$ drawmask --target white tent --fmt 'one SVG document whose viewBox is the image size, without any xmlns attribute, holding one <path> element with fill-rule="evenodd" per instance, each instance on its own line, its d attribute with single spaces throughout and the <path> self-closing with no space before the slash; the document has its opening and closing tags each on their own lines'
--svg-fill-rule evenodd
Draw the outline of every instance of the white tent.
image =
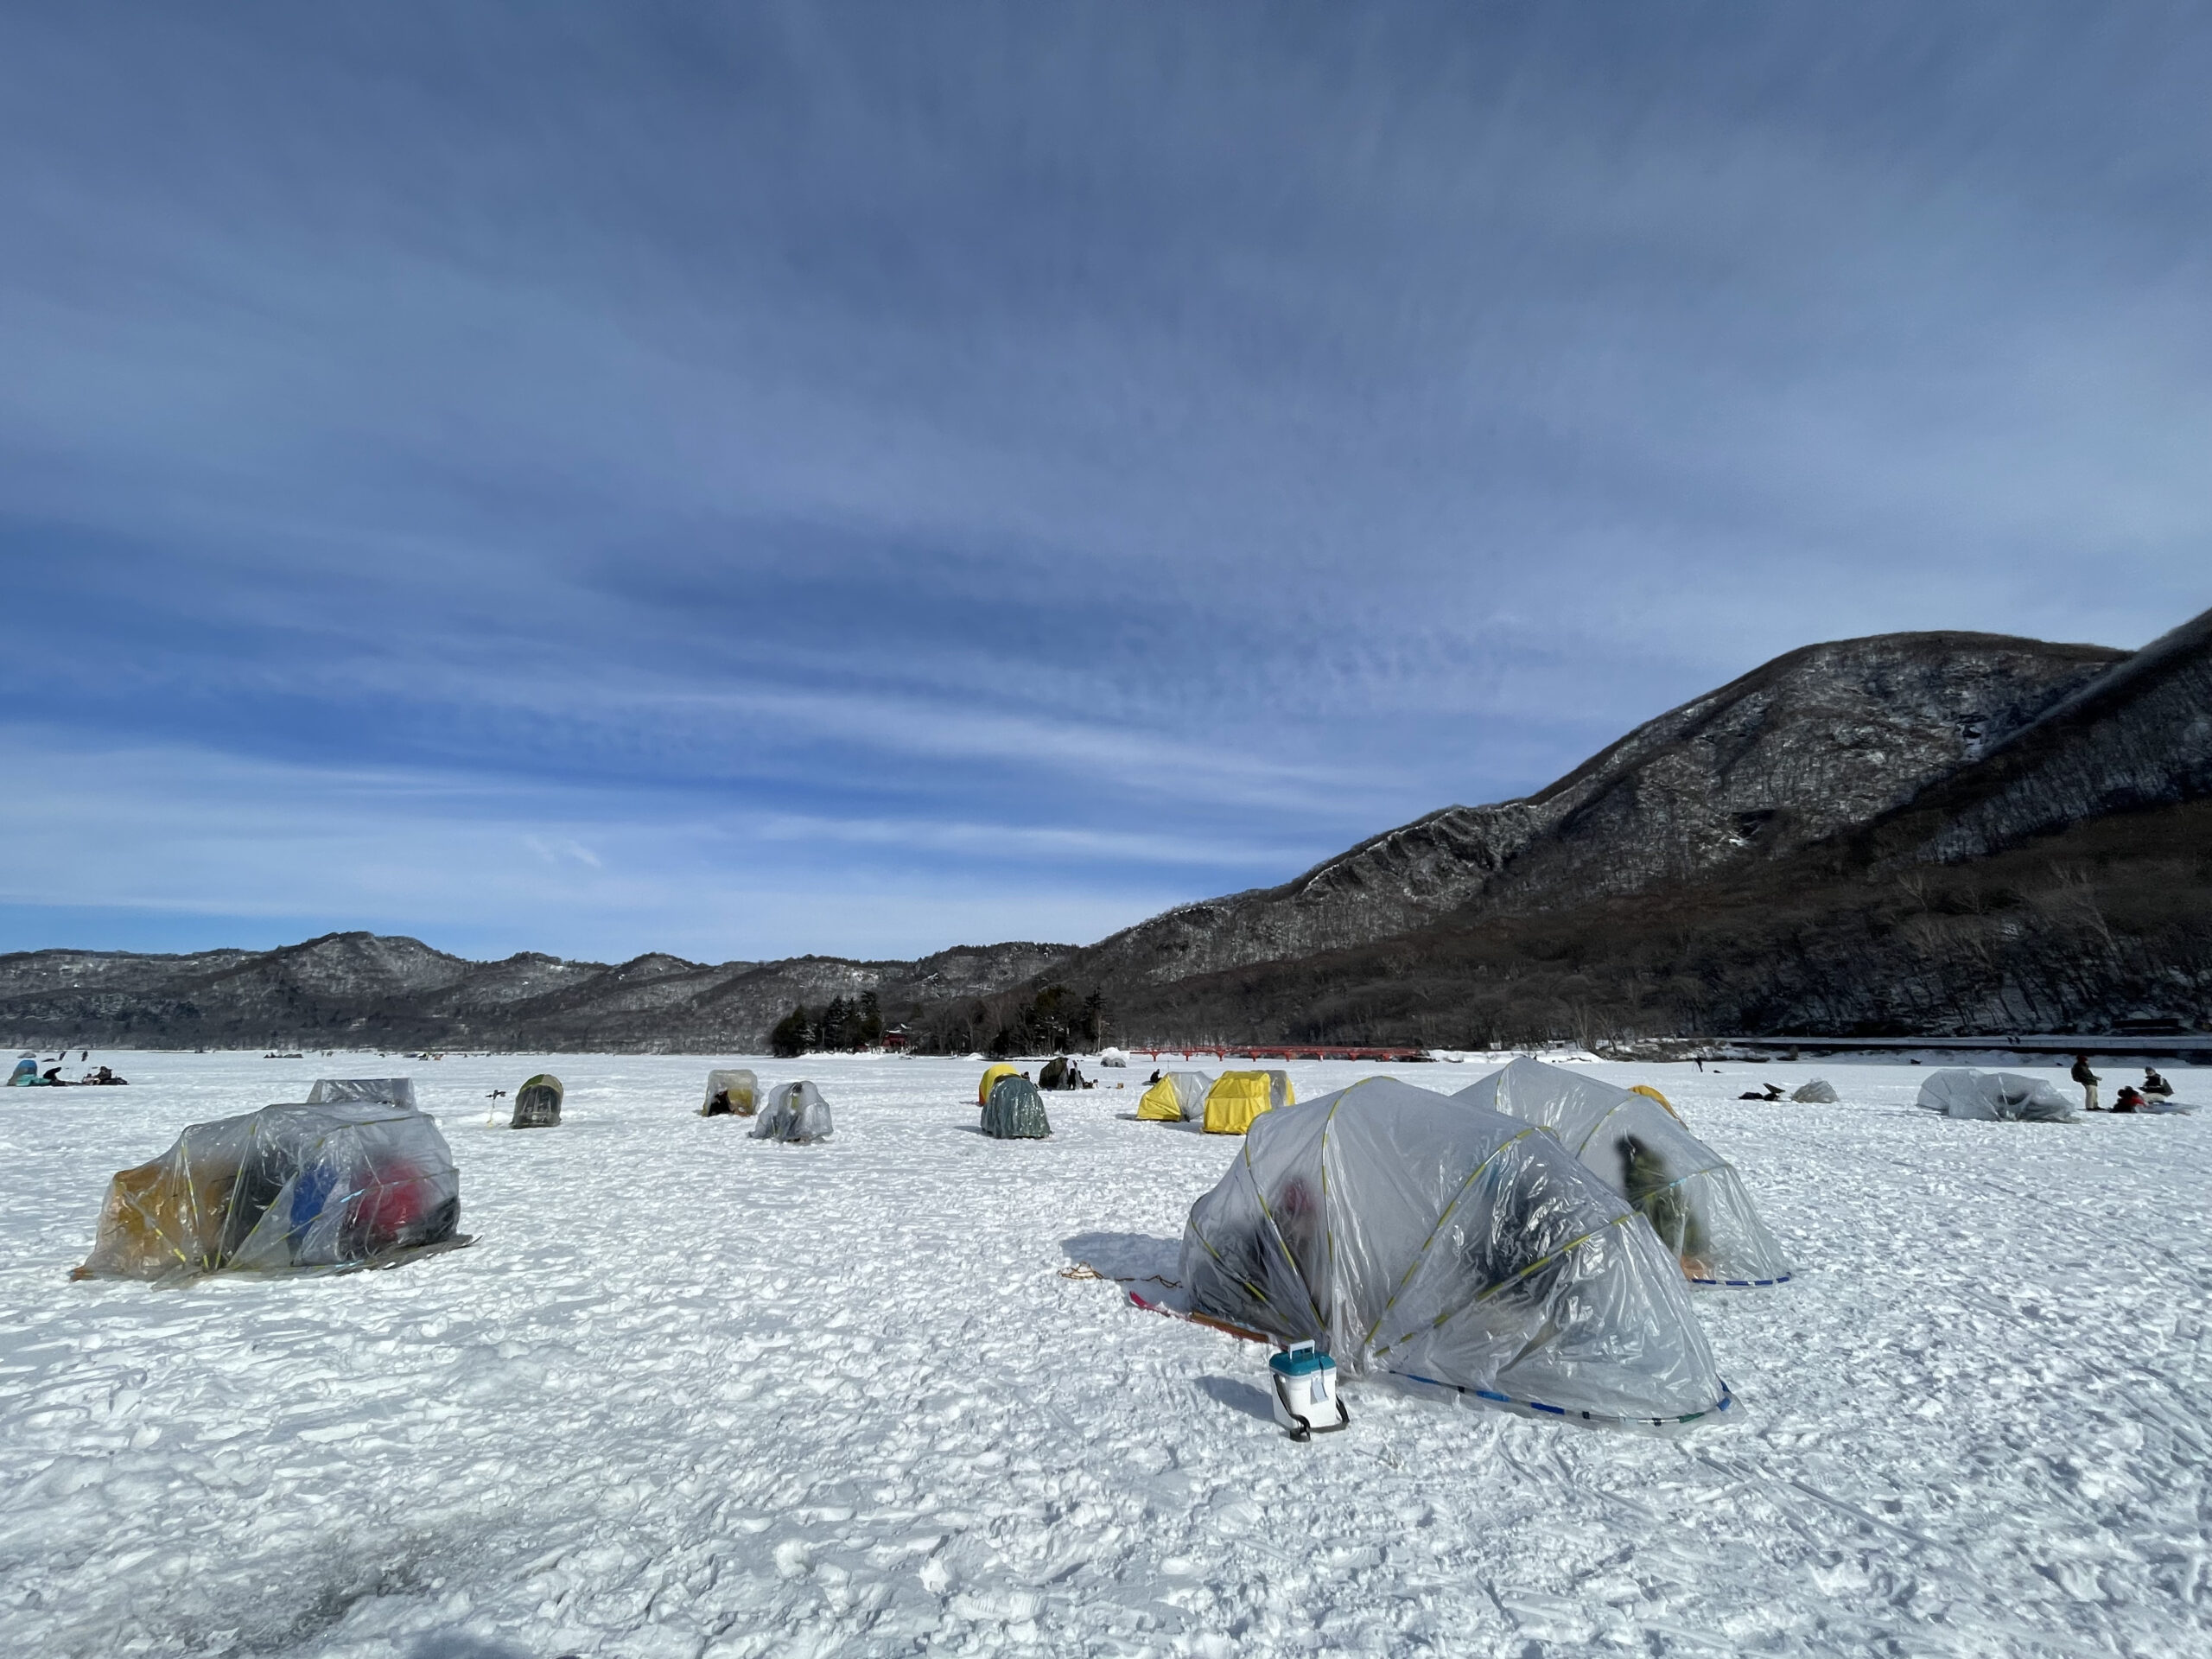
<svg viewBox="0 0 2212 1659">
<path fill-rule="evenodd" d="M 1733 1167 L 1687 1129 L 1664 1104 L 1645 1093 L 1615 1086 L 1586 1072 L 1571 1071 L 1523 1057 L 1454 1095 L 1453 1099 L 1548 1128 L 1599 1178 L 1643 1214 L 1694 1282 L 1735 1287 L 1771 1286 L 1790 1277 L 1790 1264 L 1758 1214 L 1749 1192 Z"/>
<path fill-rule="evenodd" d="M 830 1108 L 817 1087 L 810 1081 L 800 1080 L 777 1085 L 768 1095 L 750 1138 L 805 1144 L 825 1140 L 834 1132 Z"/>
<path fill-rule="evenodd" d="M 1933 1071 L 1923 1079 L 1917 1102 L 1919 1107 L 1955 1118 L 2000 1121 L 2067 1122 L 2075 1117 L 2075 1107 L 2049 1081 L 2017 1073 L 1989 1073 L 1969 1068 L 1948 1068 Z"/>
<path fill-rule="evenodd" d="M 1729 1403 L 1676 1265 L 1636 1214 L 1542 1130 L 1386 1077 L 1256 1117 L 1224 1179 L 1192 1208 L 1179 1273 L 1196 1313 L 1283 1344 L 1314 1340 L 1348 1376 L 1382 1372 L 1451 1388 L 1493 1403 L 1598 1421 L 1679 1424 L 1726 1409 Z"/>
<path fill-rule="evenodd" d="M 315 1104 L 353 1101 L 379 1102 L 415 1109 L 417 1104 L 410 1077 L 373 1079 L 319 1079 L 311 1086 L 307 1103 Z"/>
</svg>

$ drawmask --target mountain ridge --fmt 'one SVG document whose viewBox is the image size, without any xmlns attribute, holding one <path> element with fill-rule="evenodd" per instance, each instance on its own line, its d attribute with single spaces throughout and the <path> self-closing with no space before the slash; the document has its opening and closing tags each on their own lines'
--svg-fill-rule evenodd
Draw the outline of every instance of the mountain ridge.
<svg viewBox="0 0 2212 1659">
<path fill-rule="evenodd" d="M 56 950 L 0 957 L 0 1031 L 35 1041 L 757 1052 L 789 1008 L 875 992 L 887 1018 L 912 1021 L 923 1043 L 964 1049 L 1055 982 L 1101 995 L 1129 1036 L 1266 1040 L 1476 1040 L 1707 1025 L 1793 1028 L 1807 1019 L 1946 1027 L 2050 1009 L 2092 1021 L 2160 999 L 2212 1023 L 2212 848 L 2196 804 L 2212 794 L 2212 610 L 2135 652 L 1952 630 L 1878 635 L 1801 646 L 1644 722 L 1530 796 L 1481 806 L 1447 806 L 1378 833 L 1283 883 L 1178 906 L 1085 947 L 1022 941 L 952 948 L 910 963 L 816 957 L 706 964 L 654 951 L 612 965 L 527 953 L 474 963 L 407 937 L 336 932 L 268 952 L 219 950 L 162 957 Z M 2102 962 L 2112 1008 L 2063 984 L 2067 954 Z M 1854 1001 L 1832 981 L 1856 974 L 1914 988 L 1897 996 L 1869 980 Z M 2174 898 L 2164 918 L 2145 901 L 2151 871 Z M 2084 861 L 2049 881 L 2037 858 Z"/>
</svg>

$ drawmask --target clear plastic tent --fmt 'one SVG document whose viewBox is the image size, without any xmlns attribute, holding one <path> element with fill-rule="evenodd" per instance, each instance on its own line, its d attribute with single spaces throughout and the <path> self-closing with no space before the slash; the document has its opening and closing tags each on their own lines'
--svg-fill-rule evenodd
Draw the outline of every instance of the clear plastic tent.
<svg viewBox="0 0 2212 1659">
<path fill-rule="evenodd" d="M 1989 1073 L 1969 1068 L 1947 1068 L 1931 1072 L 1923 1082 L 1916 1104 L 1950 1117 L 1993 1121 L 2067 1122 L 2075 1119 L 2075 1107 L 2049 1081 L 2017 1073 Z"/>
<path fill-rule="evenodd" d="M 1198 1071 L 1174 1071 L 1162 1074 L 1158 1081 L 1148 1086 L 1140 1101 L 1136 1115 L 1141 1121 L 1198 1121 L 1203 1117 L 1205 1100 L 1213 1079 Z"/>
<path fill-rule="evenodd" d="M 755 1073 L 747 1068 L 712 1069 L 708 1075 L 700 1116 L 708 1116 L 724 1115 L 752 1117 L 758 1109 L 758 1080 Z"/>
<path fill-rule="evenodd" d="M 1255 1118 L 1274 1109 L 1277 1089 L 1274 1076 L 1264 1071 L 1235 1071 L 1224 1072 L 1208 1089 L 1203 1116 L 1203 1128 L 1208 1134 L 1244 1135 Z"/>
<path fill-rule="evenodd" d="M 1126 1068 L 1129 1063 L 1129 1057 L 1127 1052 L 1116 1046 L 1109 1046 L 1101 1049 L 1096 1057 L 1096 1064 L 1103 1068 Z"/>
<path fill-rule="evenodd" d="M 1017 1076 L 1001 1078 L 995 1085 L 981 1115 L 982 1133 L 995 1138 L 1046 1138 L 1052 1133 L 1046 1106 L 1037 1084 Z"/>
<path fill-rule="evenodd" d="M 153 1279 L 228 1270 L 274 1272 L 390 1263 L 459 1241 L 460 1180 L 446 1143 L 433 1121 L 409 1105 L 353 1101 L 274 1105 L 257 1112 L 188 1127 L 162 1158 L 117 1174 L 111 1182 L 92 1253 L 73 1276 Z"/>
<path fill-rule="evenodd" d="M 1815 1079 L 1808 1082 L 1792 1092 L 1790 1098 L 1795 1103 L 1838 1103 L 1839 1096 L 1833 1085 L 1824 1079 Z"/>
<path fill-rule="evenodd" d="M 513 1109 L 509 1128 L 518 1129 L 560 1125 L 565 1090 L 560 1079 L 550 1074 L 537 1074 L 526 1080 L 515 1095 Z"/>
<path fill-rule="evenodd" d="M 1730 1404 L 1675 1264 L 1637 1214 L 1541 1128 L 1380 1077 L 1255 1122 L 1226 1176 L 1192 1207 L 1183 1241 L 1180 1274 L 1196 1313 L 1284 1344 L 1313 1339 L 1349 1375 L 1381 1372 L 1448 1386 L 1491 1402 L 1602 1421 L 1680 1424 Z"/>
<path fill-rule="evenodd" d="M 751 1138 L 802 1144 L 811 1143 L 829 1138 L 834 1131 L 830 1107 L 816 1084 L 808 1080 L 798 1080 L 774 1086 L 761 1109 Z"/>
<path fill-rule="evenodd" d="M 1738 1287 L 1769 1286 L 1789 1279 L 1791 1268 L 1778 1243 L 1761 1221 L 1747 1189 L 1735 1169 L 1688 1130 L 1664 1104 L 1639 1091 L 1617 1087 L 1595 1077 L 1522 1057 L 1452 1096 L 1459 1102 L 1548 1128 L 1604 1183 L 1641 1211 L 1694 1282 Z"/>
<path fill-rule="evenodd" d="M 308 1096 L 308 1104 L 318 1104 L 352 1101 L 378 1102 L 414 1108 L 418 1104 L 410 1077 L 373 1079 L 318 1079 L 312 1086 Z"/>
</svg>

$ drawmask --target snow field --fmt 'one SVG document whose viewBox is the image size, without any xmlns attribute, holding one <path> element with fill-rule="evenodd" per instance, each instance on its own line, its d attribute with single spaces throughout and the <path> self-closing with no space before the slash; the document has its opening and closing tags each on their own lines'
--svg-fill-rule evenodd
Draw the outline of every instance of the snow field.
<svg viewBox="0 0 2212 1659">
<path fill-rule="evenodd" d="M 556 1056 L 418 1061 L 102 1053 L 134 1086 L 0 1096 L 0 1652 L 46 1656 L 228 1653 L 396 1659 L 941 1653 L 1241 1653 L 2133 1655 L 2212 1653 L 2212 1486 L 2204 1406 L 2212 1115 L 2045 1125 L 1948 1122 L 1910 1109 L 1923 1071 L 1898 1065 L 1595 1066 L 1613 1082 L 1654 1081 L 1738 1167 L 1800 1271 L 1789 1287 L 1696 1298 L 1741 1421 L 1662 1439 L 1529 1421 L 1381 1382 L 1350 1383 L 1351 1431 L 1299 1447 L 1268 1420 L 1262 1351 L 1203 1328 L 1131 1310 L 1115 1285 L 1061 1276 L 1075 1262 L 1170 1275 L 1187 1206 L 1226 1169 L 1235 1142 L 1128 1120 L 1150 1061 L 1049 1102 L 1052 1141 L 996 1143 L 975 1132 L 975 1063 L 862 1058 L 752 1060 L 764 1084 L 810 1075 L 836 1112 L 836 1138 L 813 1148 L 749 1142 L 742 1122 L 693 1116 L 710 1058 Z M 384 1273 L 156 1287 L 66 1281 L 89 1246 L 108 1175 L 158 1154 L 184 1124 L 303 1096 L 312 1077 L 404 1073 L 454 1145 L 474 1248 Z M 522 1134 L 486 1127 L 486 1093 L 544 1069 L 569 1085 L 563 1126 Z M 1484 1066 L 1292 1064 L 1301 1099 L 1378 1071 L 1448 1092 Z M 1740 1088 L 1821 1075 L 1838 1084 L 1837 1107 L 1738 1103 Z M 2183 1099 L 2212 1100 L 2212 1075 L 2170 1071 Z"/>
</svg>

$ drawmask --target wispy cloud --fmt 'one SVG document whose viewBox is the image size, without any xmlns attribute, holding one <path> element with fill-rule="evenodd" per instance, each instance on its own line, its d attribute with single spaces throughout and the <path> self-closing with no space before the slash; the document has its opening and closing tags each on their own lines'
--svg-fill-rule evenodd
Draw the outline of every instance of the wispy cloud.
<svg viewBox="0 0 2212 1659">
<path fill-rule="evenodd" d="M 1638 720 L 1812 639 L 1953 626 L 2139 642 L 2204 604 L 2211 402 L 2212 30 L 2185 13 L 1680 10 L 1303 11 L 567 10 L 485 1 L 437 22 L 385 11 L 16 9 L 1 20 L 0 558 L 15 620 L 0 689 L 37 766 L 8 823 L 11 891 L 103 905 L 480 928 L 503 938 L 639 939 L 709 892 L 737 950 L 1102 930 L 1151 906 L 1287 877 L 1330 849 L 1433 807 L 1536 788 Z M 72 748 L 177 791 L 185 817 L 77 810 L 61 785 Z"/>
</svg>

